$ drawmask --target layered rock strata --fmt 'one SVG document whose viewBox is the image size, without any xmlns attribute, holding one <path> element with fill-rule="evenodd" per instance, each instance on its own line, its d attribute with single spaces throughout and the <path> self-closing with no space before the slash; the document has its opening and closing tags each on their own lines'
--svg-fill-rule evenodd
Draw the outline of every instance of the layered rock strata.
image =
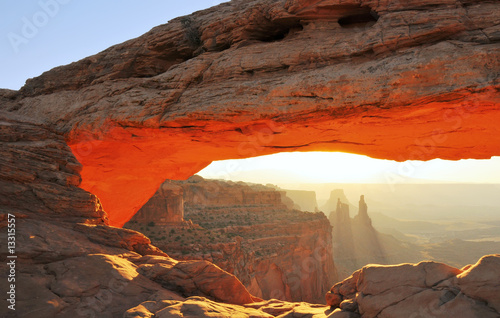
<svg viewBox="0 0 500 318">
<path fill-rule="evenodd" d="M 111 224 L 121 226 L 150 198 L 165 179 L 186 179 L 214 160 L 240 158 L 286 151 L 330 150 L 364 154 L 378 158 L 401 160 L 487 158 L 500 154 L 498 72 L 500 68 L 499 29 L 500 13 L 498 1 L 461 0 L 383 1 L 366 0 L 328 1 L 296 0 L 235 0 L 215 7 L 175 19 L 141 36 L 69 65 L 56 68 L 28 81 L 21 91 L 0 91 L 3 109 L 38 118 L 52 128 L 63 133 L 77 158 L 83 165 L 81 187 L 97 195 L 108 212 Z M 389 182 L 397 182 L 396 176 L 391 176 Z"/>
<path fill-rule="evenodd" d="M 154 244 L 165 250 L 172 256 L 179 259 L 197 259 L 210 261 L 239 278 L 252 294 L 263 299 L 273 298 L 290 301 L 323 302 L 324 289 L 330 287 L 337 279 L 332 252 L 331 227 L 323 213 L 307 213 L 291 209 L 282 201 L 283 192 L 266 186 L 203 179 L 197 175 L 184 182 L 166 181 L 182 187 L 184 196 L 185 219 L 202 227 L 200 228 L 155 224 L 163 216 L 156 212 L 162 210 L 167 214 L 167 205 L 153 207 L 146 204 L 139 212 L 140 218 L 135 217 L 125 225 L 130 228 L 142 231 L 152 238 Z M 162 202 L 166 201 L 161 188 L 153 197 Z M 143 215 L 151 215 L 149 219 L 143 219 Z"/>
<path fill-rule="evenodd" d="M 2 205 L 0 228 L 6 234 L 10 218 L 16 218 L 16 244 L 14 249 L 17 269 L 15 273 L 16 312 L 1 305 L 0 314 L 4 317 L 121 317 L 146 317 L 154 315 L 158 317 L 182 317 L 188 315 L 259 317 L 370 317 L 379 312 L 389 317 L 399 317 L 410 312 L 429 316 L 428 312 L 437 317 L 455 314 L 465 317 L 499 317 L 499 256 L 487 256 L 475 265 L 459 270 L 440 264 L 426 262 L 418 265 L 405 265 L 393 267 L 370 266 L 355 273 L 352 278 L 333 287 L 327 298 L 330 306 L 283 302 L 278 300 L 263 301 L 251 295 L 236 277 L 205 261 L 176 261 L 153 245 L 147 237 L 134 231 L 108 226 L 106 215 L 95 196 L 77 188 L 80 178 L 78 165 L 68 148 L 57 133 L 31 120 L 10 114 L 2 114 L 0 122 L 1 179 Z M 11 267 L 2 261 L 0 271 L 11 274 Z M 3 233 L 0 237 L 1 246 L 7 246 L 7 238 Z M 0 251 L 0 257 L 6 260 L 8 249 Z M 409 295 L 401 301 L 400 295 Z M 335 308 L 340 299 L 340 308 Z"/>
<path fill-rule="evenodd" d="M 182 300 L 190 296 L 201 296 L 209 299 L 241 305 L 254 302 L 254 298 L 235 276 L 206 261 L 176 261 L 152 244 L 142 233 L 108 226 L 106 214 L 95 196 L 79 188 L 81 167 L 60 135 L 34 121 L 7 113 L 0 112 L 0 194 L 1 209 L 0 213 L 1 247 L 0 256 L 3 260 L 0 266 L 1 272 L 9 275 L 9 288 L 14 290 L 15 311 L 4 305 L 0 307 L 0 316 L 5 317 L 117 317 L 133 306 L 152 299 Z"/>
<path fill-rule="evenodd" d="M 36 118 L 39 123 L 6 115 L 2 118 L 1 194 L 2 208 L 16 216 L 19 228 L 17 253 L 23 270 L 18 277 L 20 315 L 74 317 L 78 315 L 114 317 L 147 301 L 163 306 L 164 299 L 175 300 L 172 314 L 180 316 L 204 299 L 184 300 L 193 294 L 222 301 L 247 302 L 251 296 L 233 276 L 206 263 L 174 262 L 138 233 L 106 226 L 106 209 L 111 225 L 123 225 L 152 196 L 164 179 L 186 179 L 213 160 L 247 157 L 284 151 L 307 150 L 347 151 L 387 159 L 445 159 L 488 158 L 500 154 L 498 74 L 500 57 L 498 1 L 452 0 L 385 1 L 238 0 L 173 20 L 139 37 L 72 64 L 54 69 L 28 82 L 19 92 L 0 90 L 1 110 Z M 345 304 L 348 313 L 316 307 L 313 316 L 358 315 L 370 316 L 380 311 L 396 317 L 407 309 L 417 312 L 422 304 L 442 304 L 445 311 L 465 316 L 498 317 L 498 280 L 497 257 L 489 257 L 464 272 L 433 265 L 416 266 L 418 274 L 393 277 L 388 284 L 356 285 L 359 298 Z M 311 306 L 261 304 L 259 316 L 289 316 L 311 315 Z M 382 299 L 362 296 L 382 295 L 392 282 L 414 286 L 396 294 L 413 296 L 386 308 Z M 227 316 L 227 309 L 204 303 L 211 316 Z M 229 286 L 204 284 L 219 279 Z M 438 277 L 450 282 L 451 288 L 436 282 Z M 2 230 L 9 215 L 2 210 Z M 159 312 L 152 307 L 145 315 Z M 70 154 L 64 140 L 70 146 L 75 158 Z M 422 267 L 427 269 L 422 283 Z M 227 298 L 226 289 L 235 291 Z M 392 273 L 384 269 L 382 276 Z"/>
</svg>

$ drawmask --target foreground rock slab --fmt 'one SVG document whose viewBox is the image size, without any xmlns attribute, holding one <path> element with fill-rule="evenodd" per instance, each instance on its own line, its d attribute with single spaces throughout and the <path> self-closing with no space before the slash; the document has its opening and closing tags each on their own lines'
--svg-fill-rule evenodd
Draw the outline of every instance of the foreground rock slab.
<svg viewBox="0 0 500 318">
<path fill-rule="evenodd" d="M 457 269 L 440 263 L 430 262 L 423 262 L 414 265 L 406 264 L 390 266 L 372 265 L 367 266 L 357 271 L 349 278 L 333 286 L 330 292 L 326 294 L 327 303 L 333 307 L 338 307 L 344 311 L 360 315 L 364 318 L 383 317 L 404 317 L 411 313 L 415 317 L 499 317 L 500 296 L 500 254 L 484 256 L 476 264 L 463 269 Z"/>
<path fill-rule="evenodd" d="M 125 313 L 124 318 L 148 317 L 158 317 L 162 318 L 173 317 L 196 318 L 197 317 L 251 318 L 324 318 L 328 317 L 341 318 L 338 312 L 334 312 L 330 307 L 322 305 L 314 305 L 306 303 L 292 303 L 276 300 L 265 301 L 243 306 L 216 303 L 204 298 L 196 297 L 191 297 L 183 301 L 173 301 L 145 302 L 138 306 L 129 310 Z"/>
</svg>

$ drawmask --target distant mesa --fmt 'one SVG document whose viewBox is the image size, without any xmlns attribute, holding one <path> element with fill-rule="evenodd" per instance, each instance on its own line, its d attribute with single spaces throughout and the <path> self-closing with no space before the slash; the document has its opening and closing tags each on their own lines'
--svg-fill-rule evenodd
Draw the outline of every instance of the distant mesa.
<svg viewBox="0 0 500 318">
<path fill-rule="evenodd" d="M 303 211 L 313 212 L 317 212 L 319 211 L 317 202 L 316 193 L 315 191 L 297 190 L 285 190 L 288 197 L 296 204 L 297 208 Z"/>
<path fill-rule="evenodd" d="M 350 211 L 354 211 L 353 212 L 357 211 L 357 207 L 351 204 L 347 198 L 344 192 L 344 189 L 335 189 L 330 192 L 330 197 L 320 209 L 320 210 L 325 212 L 326 213 L 332 212 L 336 210 L 338 202 L 338 200 L 346 204 L 348 204 Z"/>
</svg>

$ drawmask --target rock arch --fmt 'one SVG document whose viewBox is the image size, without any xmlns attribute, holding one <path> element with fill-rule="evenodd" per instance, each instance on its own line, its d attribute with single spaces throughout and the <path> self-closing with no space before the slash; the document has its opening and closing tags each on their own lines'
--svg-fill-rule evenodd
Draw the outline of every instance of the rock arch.
<svg viewBox="0 0 500 318">
<path fill-rule="evenodd" d="M 498 24 L 500 13 L 498 2 L 470 1 L 386 1 L 238 0 L 173 20 L 139 37 L 72 64 L 56 68 L 28 81 L 19 92 L 1 90 L 0 99 L 4 109 L 33 117 L 63 135 L 74 154 L 83 166 L 81 187 L 99 197 L 112 225 L 121 226 L 151 197 L 163 180 L 187 178 L 214 160 L 248 157 L 285 151 L 343 151 L 396 160 L 441 158 L 454 160 L 468 158 L 484 159 L 500 154 L 500 127 L 499 86 L 500 54 Z M 360 13 L 350 12 L 350 8 L 368 8 L 377 14 L 378 22 L 365 28 L 342 28 L 337 20 Z M 258 36 L 277 29 L 271 39 Z"/>
</svg>

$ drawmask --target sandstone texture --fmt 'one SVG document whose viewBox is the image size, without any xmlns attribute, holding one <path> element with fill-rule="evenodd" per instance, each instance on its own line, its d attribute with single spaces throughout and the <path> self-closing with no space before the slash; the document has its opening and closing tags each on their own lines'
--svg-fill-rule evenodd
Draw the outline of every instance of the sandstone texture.
<svg viewBox="0 0 500 318">
<path fill-rule="evenodd" d="M 276 300 L 261 302 L 243 306 L 216 303 L 206 299 L 198 297 L 191 297 L 184 301 L 173 301 L 145 302 L 138 306 L 127 311 L 123 318 L 148 317 L 170 318 L 179 317 L 189 318 L 206 317 L 241 318 L 271 318 L 275 317 L 284 318 L 290 318 L 294 317 L 305 318 L 324 318 L 328 317 L 337 318 L 346 317 L 336 315 L 332 309 L 328 306 L 320 305 L 313 305 L 305 303 L 292 303 Z"/>
<path fill-rule="evenodd" d="M 8 190 L 18 186 L 35 188 L 41 184 L 46 191 L 61 188 L 63 195 L 52 197 L 51 205 L 67 209 L 47 208 L 45 201 L 31 199 L 31 191 L 19 192 L 17 205 L 7 202 L 2 205 L 10 213 L 16 216 L 16 253 L 17 257 L 16 288 L 16 312 L 7 311 L 5 306 L 0 307 L 1 317 L 234 317 L 305 317 L 309 318 L 400 317 L 415 313 L 416 317 L 498 317 L 500 305 L 499 292 L 500 255 L 485 256 L 476 264 L 460 269 L 432 262 L 394 266 L 368 266 L 356 272 L 348 279 L 334 286 L 326 297 L 328 305 L 318 305 L 301 302 L 293 303 L 275 299 L 262 300 L 252 294 L 236 277 L 205 260 L 177 261 L 151 244 L 150 240 L 139 232 L 108 226 L 105 212 L 98 206 L 96 198 L 75 186 L 78 182 L 67 183 L 67 172 L 72 180 L 81 180 L 77 169 L 65 170 L 65 164 L 75 163 L 74 158 L 57 133 L 31 121 L 4 113 L 0 125 L 0 131 L 10 131 L 1 142 L 2 158 L 10 159 L 22 149 L 22 159 L 8 161 L 2 167 L 3 197 L 8 197 Z M 7 246 L 6 233 L 8 214 L 2 211 L 0 227 L 2 231 L 1 246 Z M 253 195 L 254 203 L 269 200 L 270 196 Z M 1 262 L 0 271 L 7 273 L 7 263 Z M 29 181 L 20 178 L 26 175 L 37 176 Z M 5 260 L 7 250 L 1 250 L 0 257 Z M 59 164 L 45 165 L 48 159 Z M 55 147 L 40 147 L 41 142 Z M 57 161 L 51 154 L 66 161 Z M 65 176 L 61 177 L 41 177 L 46 175 Z M 30 203 L 24 205 L 23 197 Z M 237 231 L 245 233 L 242 226 Z"/>
<path fill-rule="evenodd" d="M 112 225 L 122 226 L 150 198 L 165 179 L 186 179 L 214 160 L 246 157 L 285 151 L 331 150 L 344 151 L 393 160 L 441 158 L 445 159 L 486 158 L 500 154 L 498 74 L 500 67 L 500 13 L 498 1 L 460 0 L 313 0 L 235 0 L 212 8 L 174 19 L 137 38 L 112 47 L 100 53 L 69 65 L 58 67 L 32 79 L 18 92 L 0 91 L 2 109 L 38 118 L 48 126 L 63 134 L 83 168 L 81 187 L 99 197 Z"/>
<path fill-rule="evenodd" d="M 51 218 L 57 221 L 81 222 L 91 224 L 107 224 L 108 220 L 99 200 L 96 196 L 78 188 L 81 182 L 80 172 L 82 167 L 72 154 L 63 137 L 32 120 L 10 113 L 0 111 L 0 205 L 4 214 L 11 213 L 21 217 L 40 218 Z"/>
<path fill-rule="evenodd" d="M 172 315 L 181 312 L 186 317 L 190 311 L 192 317 L 201 317 L 203 312 L 210 317 L 275 317 L 274 313 L 293 315 L 300 313 L 304 316 L 316 314 L 321 317 L 331 310 L 327 306 L 298 303 L 260 304 L 261 299 L 253 296 L 235 276 L 204 260 L 182 261 L 175 260 L 153 245 L 149 239 L 139 232 L 107 225 L 107 218 L 96 197 L 77 187 L 81 179 L 79 172 L 80 166 L 60 135 L 26 118 L 2 113 L 0 123 L 1 178 L 2 210 L 0 215 L 1 245 L 0 258 L 7 260 L 7 221 L 15 216 L 16 232 L 15 250 L 16 260 L 15 284 L 16 292 L 16 311 L 7 310 L 7 306 L 0 306 L 0 317 L 8 317 L 130 317 L 130 311 L 150 303 L 157 303 L 165 308 L 164 303 L 176 305 L 163 312 L 172 311 Z M 7 274 L 11 268 L 3 261 L 0 265 L 0 272 Z M 141 314 L 132 317 L 148 317 Z"/>
<path fill-rule="evenodd" d="M 407 317 L 411 312 L 411 317 L 499 317 L 500 265 L 500 254 L 484 256 L 476 264 L 460 270 L 437 262 L 422 262 L 418 264 L 405 264 L 390 266 L 371 265 L 364 267 L 345 280 L 333 286 L 330 292 L 326 294 L 327 303 L 333 307 L 338 307 L 344 312 L 349 312 L 365 318 L 374 317 Z"/>
<path fill-rule="evenodd" d="M 214 160 L 248 157 L 285 151 L 331 150 L 358 153 L 384 159 L 444 159 L 489 158 L 500 154 L 498 74 L 500 67 L 500 10 L 498 1 L 460 0 L 238 0 L 176 19 L 143 35 L 72 64 L 56 68 L 28 81 L 20 91 L 0 90 L 0 157 L 1 246 L 7 246 L 5 231 L 9 214 L 16 216 L 17 310 L 14 314 L 1 305 L 1 317 L 149 317 L 195 317 L 402 317 L 409 313 L 426 317 L 499 317 L 499 255 L 488 256 L 463 271 L 433 262 L 389 267 L 367 266 L 326 294 L 329 305 L 341 308 L 275 301 L 261 302 L 233 275 L 206 261 L 176 261 L 150 243 L 148 238 L 137 232 L 110 226 L 123 226 L 149 199 L 165 179 L 186 179 Z M 0 264 L 2 274 L 8 271 L 6 262 Z M 7 250 L 1 250 L 0 255 L 5 260 Z"/>
<path fill-rule="evenodd" d="M 169 251 L 169 255 L 177 259 L 190 260 L 196 259 L 209 261 L 235 276 L 245 285 L 252 295 L 264 299 L 279 299 L 289 301 L 303 301 L 315 303 L 324 303 L 324 292 L 338 281 L 333 256 L 331 227 L 323 213 L 307 213 L 289 208 L 283 201 L 283 192 L 270 187 L 239 182 L 230 182 L 215 180 L 205 180 L 197 175 L 183 182 L 167 180 L 164 185 L 181 187 L 183 191 L 184 211 L 187 222 L 175 224 L 166 224 L 159 221 L 168 213 L 168 207 L 162 186 L 152 198 L 156 202 L 163 202 L 162 206 L 145 204 L 125 227 L 141 231 L 151 238 L 156 246 Z"/>
<path fill-rule="evenodd" d="M 176 261 L 152 244 L 149 239 L 139 232 L 109 226 L 107 216 L 95 196 L 77 187 L 81 180 L 79 172 L 81 168 L 62 137 L 55 132 L 25 118 L 2 112 L 0 116 L 0 149 L 1 157 L 0 176 L 1 212 L 0 216 L 1 246 L 0 257 L 6 261 L 9 252 L 7 248 L 7 228 L 10 219 L 15 218 L 15 258 L 16 311 L 9 311 L 6 306 L 0 306 L 0 317 L 120 317 L 127 310 L 145 301 L 158 299 L 182 300 L 190 296 L 199 296 L 218 301 L 237 304 L 254 303 L 254 298 L 236 277 L 205 261 Z M 10 269 L 5 261 L 0 266 L 1 273 L 8 274 Z"/>
<path fill-rule="evenodd" d="M 158 190 L 134 216 L 134 220 L 143 223 L 153 221 L 158 224 L 182 224 L 184 220 L 184 209 L 183 188 L 170 182 L 164 182 Z"/>
</svg>

